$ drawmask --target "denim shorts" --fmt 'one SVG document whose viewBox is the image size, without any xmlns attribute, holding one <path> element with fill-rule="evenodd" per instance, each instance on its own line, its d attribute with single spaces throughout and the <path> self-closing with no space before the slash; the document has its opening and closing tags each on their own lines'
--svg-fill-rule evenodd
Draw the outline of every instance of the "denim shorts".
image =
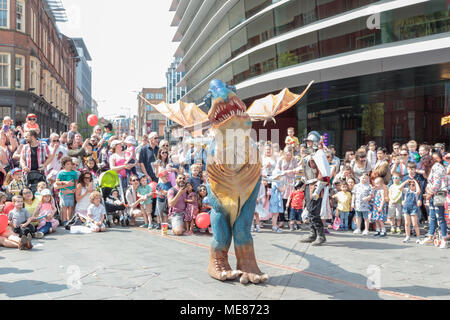
<svg viewBox="0 0 450 320">
<path fill-rule="evenodd" d="M 356 217 L 359 218 L 368 219 L 369 217 L 369 212 L 367 211 L 355 211 Z"/>
<path fill-rule="evenodd" d="M 184 213 L 175 213 L 171 216 L 171 220 L 172 228 L 175 229 L 176 229 L 184 227 Z"/>
<path fill-rule="evenodd" d="M 60 195 L 60 206 L 63 207 L 74 207 L 75 205 L 75 199 L 74 194 L 69 194 L 65 195 Z"/>
<path fill-rule="evenodd" d="M 405 207 L 404 209 L 403 207 L 403 214 L 414 216 L 415 214 L 417 217 L 419 209 L 418 207 L 408 207 L 410 208 Z"/>
<path fill-rule="evenodd" d="M 156 209 L 155 213 L 157 217 L 158 216 L 162 217 L 163 215 L 166 216 L 168 215 L 168 205 L 167 200 L 163 202 L 161 202 L 158 200 L 157 199 L 156 205 Z"/>
<path fill-rule="evenodd" d="M 301 221 L 301 217 L 303 210 L 304 209 L 295 209 L 291 207 L 290 209 L 289 220 L 292 221 L 296 220 L 297 221 Z"/>
</svg>

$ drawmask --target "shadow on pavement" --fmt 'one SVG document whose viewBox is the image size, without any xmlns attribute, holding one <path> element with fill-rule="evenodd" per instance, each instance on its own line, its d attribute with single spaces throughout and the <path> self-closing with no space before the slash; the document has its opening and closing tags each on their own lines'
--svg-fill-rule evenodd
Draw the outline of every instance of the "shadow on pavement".
<svg viewBox="0 0 450 320">
<path fill-rule="evenodd" d="M 15 268 L 11 268 L 7 267 L 8 268 L 0 268 L 0 275 L 3 275 L 13 273 L 19 274 L 30 273 L 34 271 L 32 270 L 23 270 Z"/>
<path fill-rule="evenodd" d="M 342 284 L 342 285 L 335 283 L 331 280 L 316 278 L 312 275 L 311 276 L 301 273 L 294 273 L 307 281 L 301 282 L 297 279 L 295 282 L 291 281 L 295 274 L 291 274 L 276 276 L 270 278 L 268 283 L 281 283 L 287 287 L 302 288 L 314 291 L 320 294 L 327 295 L 334 299 L 353 299 L 376 300 L 382 299 L 377 291 L 367 290 Z M 275 244 L 272 246 L 301 256 L 309 262 L 308 268 L 302 271 L 316 274 L 322 276 L 333 278 L 357 285 L 366 287 L 368 278 L 358 273 L 349 272 L 339 266 L 316 256 L 286 247 Z M 395 287 L 389 288 L 383 287 L 380 289 L 399 292 L 424 297 L 443 295 L 450 295 L 450 290 L 446 290 L 441 288 L 437 288 L 417 286 L 411 286 L 407 287 Z M 384 250 L 388 248 L 386 243 L 383 243 Z M 355 294 L 348 295 L 352 290 Z M 394 247 L 403 247 L 401 246 L 390 245 Z M 331 288 L 327 285 L 332 284 Z M 334 274 L 339 276 L 332 276 Z M 340 287 L 343 289 L 338 289 Z"/>
<path fill-rule="evenodd" d="M 64 285 L 53 284 L 45 282 L 33 280 L 19 280 L 12 282 L 0 282 L 0 287 L 2 290 L 8 297 L 13 298 L 22 297 L 32 295 L 59 291 L 66 290 L 68 286 Z"/>
<path fill-rule="evenodd" d="M 376 250 L 382 250 L 401 249 L 410 248 L 410 246 L 402 245 L 391 244 L 389 243 L 380 241 L 380 242 L 375 241 L 371 242 L 363 241 L 352 241 L 344 242 L 334 241 L 332 242 L 327 242 L 326 245 L 328 247 L 346 247 L 352 249 Z"/>
</svg>

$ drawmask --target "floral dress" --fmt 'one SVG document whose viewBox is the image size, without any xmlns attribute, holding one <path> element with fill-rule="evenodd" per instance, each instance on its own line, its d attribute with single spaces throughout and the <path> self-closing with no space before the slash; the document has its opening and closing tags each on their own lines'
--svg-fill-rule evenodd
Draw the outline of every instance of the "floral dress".
<svg viewBox="0 0 450 320">
<path fill-rule="evenodd" d="M 375 190 L 375 196 L 372 205 L 371 211 L 372 221 L 386 221 L 386 209 L 384 205 L 381 212 L 378 212 L 378 209 L 382 202 L 382 198 L 384 193 L 383 189 L 379 190 Z"/>
<path fill-rule="evenodd" d="M 192 203 L 186 203 L 186 208 L 184 216 L 184 220 L 185 222 L 189 222 L 193 220 L 198 213 L 199 212 L 198 203 L 198 197 L 196 193 L 195 192 L 191 192 L 188 196 L 187 194 L 186 200 L 194 200 L 194 202 Z"/>
</svg>

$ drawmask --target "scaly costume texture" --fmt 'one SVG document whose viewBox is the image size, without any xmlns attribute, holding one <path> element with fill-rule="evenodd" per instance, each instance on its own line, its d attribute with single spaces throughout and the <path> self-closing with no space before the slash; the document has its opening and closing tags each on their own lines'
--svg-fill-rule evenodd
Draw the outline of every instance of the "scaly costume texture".
<svg viewBox="0 0 450 320">
<path fill-rule="evenodd" d="M 275 116 L 287 110 L 294 105 L 305 95 L 312 83 L 312 81 L 301 95 L 294 94 L 285 89 L 278 95 L 271 95 L 255 101 L 248 110 L 243 102 L 236 96 L 234 88 L 228 86 L 220 80 L 212 80 L 207 98 L 207 105 L 211 107 L 207 115 L 194 104 L 187 104 L 180 101 L 171 105 L 163 103 L 152 106 L 167 117 L 195 133 L 213 127 L 214 137 L 207 146 L 208 154 L 207 168 L 208 178 L 208 197 L 212 206 L 211 215 L 211 225 L 213 232 L 208 270 L 210 276 L 221 281 L 235 279 L 240 276 L 240 283 L 256 283 L 263 282 L 268 279 L 268 275 L 261 272 L 256 262 L 252 237 L 250 231 L 261 181 L 261 164 L 256 146 L 250 138 L 252 121 L 263 121 L 274 120 Z M 232 269 L 228 261 L 228 252 L 233 238 L 237 263 L 236 270 Z"/>
</svg>

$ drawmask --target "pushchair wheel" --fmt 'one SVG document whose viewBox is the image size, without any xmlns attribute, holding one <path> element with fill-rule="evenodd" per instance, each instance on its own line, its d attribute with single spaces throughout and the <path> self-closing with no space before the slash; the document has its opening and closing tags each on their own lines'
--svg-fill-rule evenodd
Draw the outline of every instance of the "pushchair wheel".
<svg viewBox="0 0 450 320">
<path fill-rule="evenodd" d="M 126 225 L 129 226 L 130 224 L 130 222 L 128 218 L 126 218 Z"/>
<path fill-rule="evenodd" d="M 106 224 L 108 228 L 111 228 L 111 223 L 108 219 L 108 221 L 106 221 Z"/>
</svg>

